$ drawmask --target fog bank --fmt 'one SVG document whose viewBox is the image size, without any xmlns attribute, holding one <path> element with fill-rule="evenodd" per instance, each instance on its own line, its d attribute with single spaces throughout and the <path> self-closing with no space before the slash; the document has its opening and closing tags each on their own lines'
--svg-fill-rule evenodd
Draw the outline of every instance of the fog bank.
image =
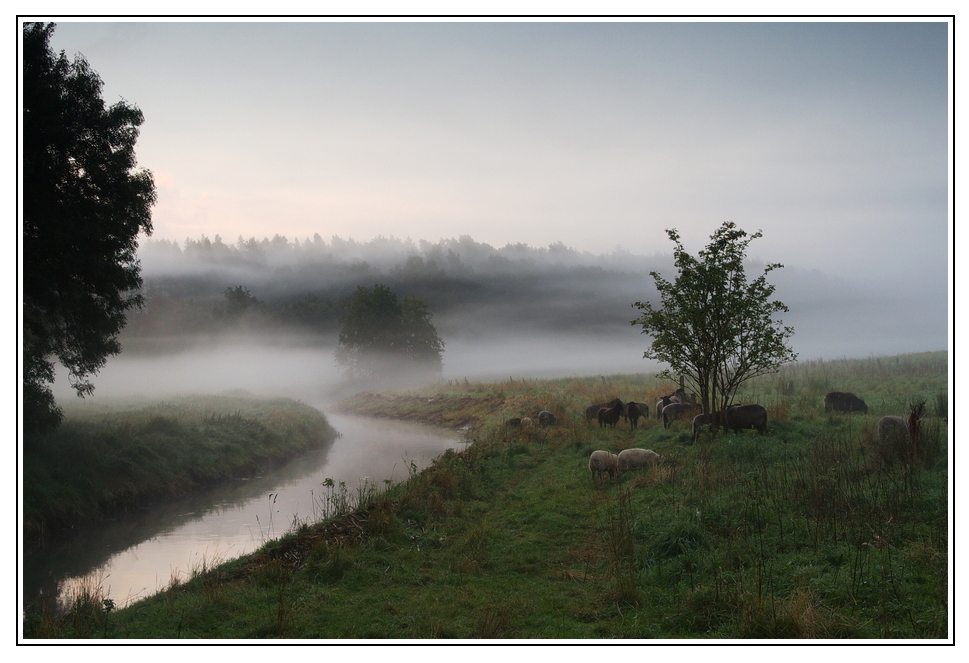
<svg viewBox="0 0 969 663">
<path fill-rule="evenodd" d="M 440 337 L 445 341 L 442 380 L 488 380 L 531 377 L 563 377 L 658 371 L 661 367 L 642 358 L 650 340 L 629 322 L 638 316 L 634 301 L 659 301 L 649 272 L 655 269 L 671 280 L 675 275 L 671 255 L 642 256 L 623 251 L 598 256 L 554 244 L 542 249 L 512 244 L 498 249 L 465 237 L 433 243 L 381 238 L 365 244 L 338 239 L 292 244 L 278 237 L 260 242 L 187 241 L 184 249 L 171 242 L 146 242 L 140 250 L 148 307 L 132 314 L 121 338 L 124 349 L 93 379 L 96 397 L 242 390 L 259 395 L 286 395 L 306 400 L 332 400 L 362 384 L 345 385 L 333 354 L 338 341 L 340 301 L 359 286 L 388 285 L 399 297 L 415 296 L 427 301 Z M 947 349 L 949 328 L 947 284 L 868 283 L 843 279 L 817 271 L 788 266 L 767 275 L 777 287 L 775 296 L 791 309 L 780 320 L 796 329 L 790 344 L 801 360 L 870 357 Z M 247 287 L 263 308 L 263 323 L 233 327 L 216 315 L 226 288 Z M 387 388 L 409 384 L 409 378 L 396 372 L 378 378 L 369 386 Z M 63 405 L 75 400 L 63 374 L 59 374 L 54 393 Z M 759 277 L 764 265 L 749 263 L 748 278 Z"/>
</svg>

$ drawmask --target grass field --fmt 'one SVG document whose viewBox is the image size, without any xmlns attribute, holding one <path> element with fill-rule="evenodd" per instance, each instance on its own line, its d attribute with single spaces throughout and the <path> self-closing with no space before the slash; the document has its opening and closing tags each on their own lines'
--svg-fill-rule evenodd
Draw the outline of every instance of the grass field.
<svg viewBox="0 0 969 663">
<path fill-rule="evenodd" d="M 644 375 L 453 384 L 406 392 L 361 395 L 342 404 L 346 411 L 468 428 L 473 443 L 460 453 L 449 452 L 424 471 L 382 493 L 371 493 L 332 520 L 306 524 L 253 554 L 210 570 L 123 610 L 110 610 L 94 587 L 76 596 L 74 610 L 58 619 L 32 614 L 25 624 L 26 637 L 370 639 L 945 639 L 949 636 L 948 390 L 945 352 L 865 360 L 801 363 L 751 383 L 737 401 L 762 403 L 769 412 L 769 434 L 746 431 L 703 436 L 693 445 L 689 424 L 677 423 L 667 430 L 652 416 L 634 432 L 623 422 L 612 430 L 584 420 L 585 406 L 617 397 L 651 403 L 674 387 Z M 883 414 L 907 415 L 911 404 L 927 400 L 917 456 L 887 464 L 876 452 L 875 424 Z M 668 460 L 662 465 L 594 482 L 588 468 L 589 453 L 599 448 L 615 452 L 632 447 L 652 448 Z M 869 414 L 823 413 L 822 396 L 829 390 L 852 391 L 868 401 Z M 559 421 L 553 426 L 508 427 L 512 417 L 536 417 L 539 410 L 551 410 Z"/>
<path fill-rule="evenodd" d="M 65 423 L 53 433 L 25 440 L 23 459 L 24 487 L 24 531 L 29 537 L 113 510 L 127 508 L 142 502 L 182 495 L 212 482 L 240 476 L 333 440 L 336 434 L 318 410 L 290 399 L 257 399 L 240 396 L 193 396 L 171 398 L 163 402 L 100 400 L 67 408 Z"/>
</svg>

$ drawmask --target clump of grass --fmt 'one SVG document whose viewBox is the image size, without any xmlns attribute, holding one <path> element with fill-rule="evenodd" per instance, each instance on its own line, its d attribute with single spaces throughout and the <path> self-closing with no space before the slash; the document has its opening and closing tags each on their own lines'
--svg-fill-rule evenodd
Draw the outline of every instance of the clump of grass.
<svg viewBox="0 0 969 663">
<path fill-rule="evenodd" d="M 636 582 L 636 555 L 634 543 L 630 497 L 629 492 L 623 491 L 616 497 L 615 511 L 609 519 L 607 529 L 607 547 L 609 554 L 609 573 L 611 577 L 615 599 L 618 602 L 635 606 L 639 601 L 639 594 Z"/>
<path fill-rule="evenodd" d="M 740 637 L 755 639 L 804 639 L 857 637 L 857 633 L 845 619 L 839 618 L 818 604 L 816 599 L 810 591 L 798 587 L 779 602 L 769 597 L 766 601 L 761 597 L 751 594 L 745 596 L 740 605 L 741 618 L 740 627 Z"/>
<path fill-rule="evenodd" d="M 54 612 L 45 604 L 40 611 L 30 613 L 24 623 L 24 637 L 31 638 L 103 638 L 108 636 L 111 626 L 110 616 L 115 607 L 114 601 L 106 598 L 102 585 L 103 579 L 87 578 L 73 583 L 64 604 L 58 612 Z"/>
<path fill-rule="evenodd" d="M 315 581 L 322 584 L 332 584 L 338 582 L 353 566 L 353 562 L 343 546 L 339 544 L 332 545 L 325 541 L 320 541 L 315 545 L 306 565 L 306 575 L 310 577 Z"/>
<path fill-rule="evenodd" d="M 479 615 L 471 637 L 483 639 L 498 639 L 511 637 L 513 620 L 511 610 L 497 606 L 484 606 Z"/>
</svg>

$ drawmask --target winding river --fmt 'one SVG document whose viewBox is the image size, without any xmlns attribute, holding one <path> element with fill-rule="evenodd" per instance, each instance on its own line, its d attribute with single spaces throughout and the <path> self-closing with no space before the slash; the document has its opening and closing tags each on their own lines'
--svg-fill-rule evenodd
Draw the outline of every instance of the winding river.
<svg viewBox="0 0 969 663">
<path fill-rule="evenodd" d="M 71 597 L 78 584 L 99 585 L 105 597 L 120 608 L 187 578 L 191 573 L 251 552 L 269 541 L 286 533 L 295 523 L 312 522 L 325 515 L 329 496 L 334 491 L 323 484 L 329 478 L 338 487 L 341 481 L 352 498 L 368 486 L 383 487 L 385 479 L 397 482 L 407 478 L 412 468 L 422 469 L 448 448 L 462 449 L 464 443 L 456 434 L 431 427 L 327 412 L 327 418 L 341 436 L 325 449 L 295 459 L 267 475 L 235 482 L 174 502 L 169 502 L 79 529 L 40 544 L 25 545 L 23 553 L 23 606 L 45 601 L 55 610 Z"/>
</svg>

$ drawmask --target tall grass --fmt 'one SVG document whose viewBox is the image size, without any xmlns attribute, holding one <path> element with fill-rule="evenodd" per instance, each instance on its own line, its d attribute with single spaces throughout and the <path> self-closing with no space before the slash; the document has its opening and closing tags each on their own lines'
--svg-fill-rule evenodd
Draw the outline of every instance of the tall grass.
<svg viewBox="0 0 969 663">
<path fill-rule="evenodd" d="M 103 401 L 82 407 L 66 408 L 66 421 L 53 433 L 25 438 L 23 459 L 25 534 L 32 536 L 116 509 L 126 509 L 147 499 L 174 497 L 195 490 L 206 483 L 246 475 L 333 440 L 336 435 L 321 412 L 291 399 L 257 399 L 238 397 L 197 396 L 171 399 L 161 403 Z"/>
</svg>

